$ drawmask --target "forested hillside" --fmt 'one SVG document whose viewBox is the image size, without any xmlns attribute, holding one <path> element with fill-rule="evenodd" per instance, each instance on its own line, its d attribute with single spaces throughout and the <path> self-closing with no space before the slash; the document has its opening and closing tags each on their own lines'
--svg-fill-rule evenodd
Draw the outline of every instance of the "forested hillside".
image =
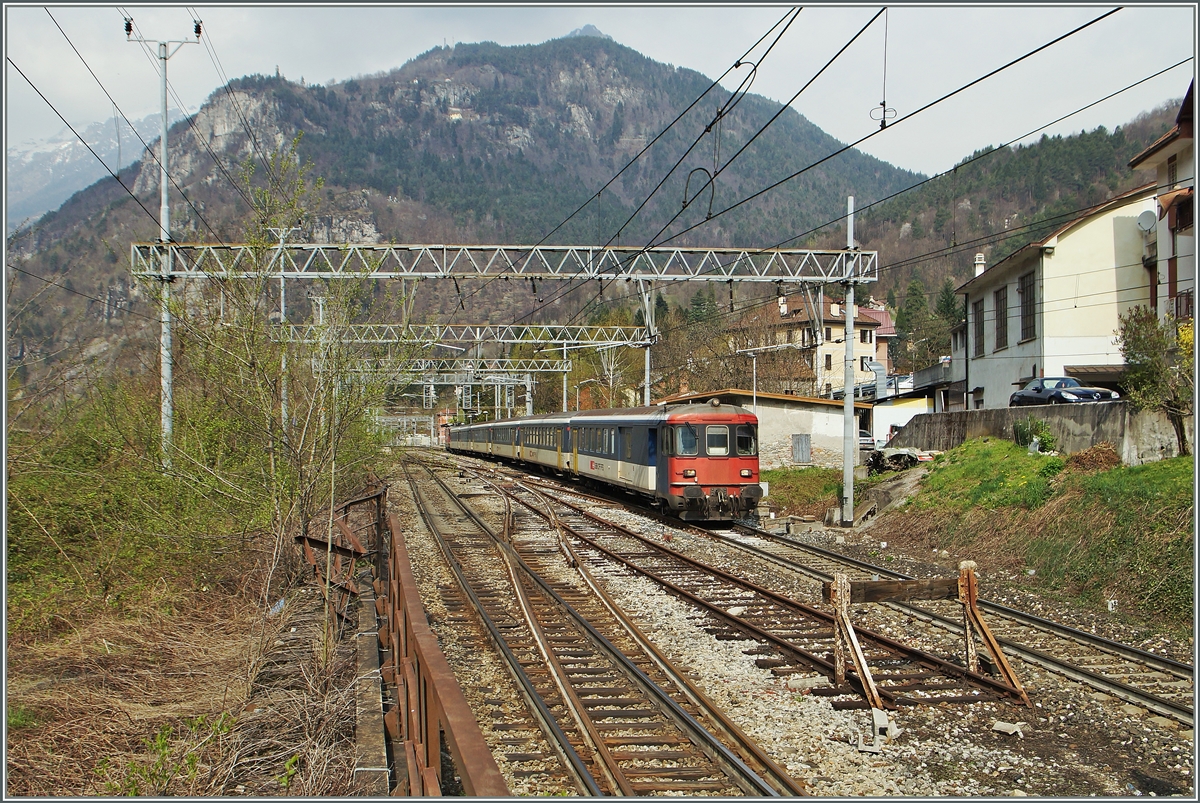
<svg viewBox="0 0 1200 803">
<path fill-rule="evenodd" d="M 1127 160 L 1166 129 L 1175 110 L 1169 105 L 1116 130 L 1044 139 L 1029 146 L 979 151 L 951 173 L 902 193 L 925 178 L 850 150 L 728 214 L 704 223 L 706 217 L 843 147 L 798 114 L 787 109 L 702 191 L 707 175 L 728 161 L 780 108 L 752 93 L 737 99 L 693 71 L 660 64 L 605 38 L 581 36 L 528 46 L 504 47 L 488 43 L 434 49 L 391 72 L 320 87 L 262 75 L 238 79 L 212 96 L 195 118 L 175 125 L 171 133 L 172 229 L 175 240 L 237 242 L 244 239 L 253 191 L 279 192 L 269 158 L 301 134 L 298 152 L 324 186 L 291 238 L 321 242 L 608 243 L 646 245 L 702 222 L 673 243 L 766 248 L 796 237 L 795 245 L 840 248 L 845 239 L 840 219 L 847 194 L 859 199 L 857 234 L 864 248 L 879 251 L 883 271 L 871 294 L 903 304 L 908 286 L 917 279 L 932 296 L 945 281 L 962 282 L 977 251 L 994 261 L 1069 214 L 1149 179 L 1126 169 Z M 157 239 L 158 170 L 149 156 L 123 176 L 130 192 L 111 179 L 97 183 L 10 240 L 10 284 L 9 361 L 38 369 L 64 358 L 113 354 L 157 317 L 149 296 L 129 280 L 129 243 Z M 523 286 L 490 293 L 484 310 L 470 287 L 454 292 L 427 281 L 418 292 L 416 314 L 434 318 L 457 310 L 460 320 L 569 319 L 595 294 L 576 294 L 546 306 Z M 695 106 L 594 201 L 568 218 L 701 95 Z M 688 308 L 691 288 L 667 290 L 669 306 Z M 302 297 L 294 303 L 293 321 L 309 313 Z M 136 347 L 139 358 L 152 359 L 148 339 Z"/>
</svg>

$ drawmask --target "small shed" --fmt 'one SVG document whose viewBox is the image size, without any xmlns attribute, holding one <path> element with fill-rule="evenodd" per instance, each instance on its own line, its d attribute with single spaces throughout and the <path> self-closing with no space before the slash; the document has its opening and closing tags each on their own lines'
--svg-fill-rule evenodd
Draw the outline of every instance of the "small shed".
<svg viewBox="0 0 1200 803">
<path fill-rule="evenodd" d="M 757 392 L 743 389 L 729 388 L 710 392 L 681 394 L 658 400 L 658 404 L 701 402 L 717 399 L 723 404 L 737 405 L 756 412 L 759 419 L 759 441 L 760 465 L 763 469 L 807 465 L 841 469 L 843 463 L 844 410 L 842 401 L 785 394 Z M 872 405 L 855 401 L 856 429 L 870 429 Z M 807 462 L 801 462 L 805 449 L 807 435 Z"/>
</svg>

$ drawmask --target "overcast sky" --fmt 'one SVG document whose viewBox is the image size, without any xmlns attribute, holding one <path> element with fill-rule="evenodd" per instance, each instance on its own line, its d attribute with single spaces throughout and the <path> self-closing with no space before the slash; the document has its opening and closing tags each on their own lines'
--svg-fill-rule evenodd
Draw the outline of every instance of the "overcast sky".
<svg viewBox="0 0 1200 803">
<path fill-rule="evenodd" d="M 394 68 L 437 45 L 490 40 L 506 45 L 544 42 L 589 24 L 654 60 L 688 67 L 712 78 L 719 75 L 789 10 L 787 6 L 705 6 L 441 7 L 53 6 L 29 6 L 5 5 L 5 53 L 47 98 L 42 100 L 16 70 L 6 62 L 6 145 L 51 135 L 63 128 L 47 100 L 77 129 L 113 116 L 112 104 L 55 24 L 55 20 L 130 120 L 158 111 L 160 91 L 156 68 L 141 46 L 125 41 L 123 15 L 128 11 L 144 39 L 191 39 L 193 12 L 203 21 L 203 34 L 228 78 L 278 70 L 289 79 L 325 84 Z M 1131 6 L 940 105 L 888 128 L 859 147 L 897 166 L 929 174 L 944 170 L 979 148 L 1004 143 L 1195 54 L 1196 11 L 1192 5 Z M 886 15 L 886 102 L 902 117 L 1115 7 L 1062 4 L 1055 6 L 891 6 Z M 852 142 L 879 129 L 871 114 L 884 98 L 885 20 L 883 16 L 792 104 L 797 110 L 838 140 Z M 750 91 L 786 102 L 878 11 L 879 7 L 807 6 L 760 68 Z M 1119 125 L 1166 101 L 1182 97 L 1195 70 L 1194 60 L 1048 130 L 1052 134 Z M 205 46 L 184 45 L 169 61 L 169 81 L 191 113 L 224 81 Z"/>
</svg>

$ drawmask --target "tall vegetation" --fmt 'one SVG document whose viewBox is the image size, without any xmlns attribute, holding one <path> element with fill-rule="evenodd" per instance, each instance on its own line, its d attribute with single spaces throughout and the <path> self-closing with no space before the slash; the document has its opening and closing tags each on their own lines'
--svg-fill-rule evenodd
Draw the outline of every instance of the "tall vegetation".
<svg viewBox="0 0 1200 803">
<path fill-rule="evenodd" d="M 1129 400 L 1136 408 L 1160 411 L 1168 417 L 1175 432 L 1179 455 L 1191 455 L 1185 422 L 1193 413 L 1195 372 L 1194 349 L 1194 329 L 1191 321 L 1179 322 L 1170 317 L 1160 320 L 1154 311 L 1144 306 L 1137 306 L 1121 315 L 1117 339 L 1126 367 L 1123 382 Z"/>
<path fill-rule="evenodd" d="M 288 330 L 271 321 L 272 288 L 265 269 L 281 230 L 314 215 L 320 188 L 297 159 L 295 142 L 266 161 L 265 178 L 243 169 L 244 188 L 255 206 L 244 227 L 250 254 L 237 275 L 183 287 L 171 297 L 176 318 L 175 439 L 167 462 L 159 445 L 158 384 L 153 372 L 95 377 L 80 372 L 60 393 L 33 396 L 23 405 L 10 404 L 22 388 L 11 374 L 9 417 L 8 550 L 9 632 L 21 636 L 50 632 L 104 609 L 131 610 L 148 603 L 172 608 L 176 592 L 228 583 L 244 586 L 240 574 L 258 567 L 267 580 L 262 592 L 289 579 L 295 564 L 290 535 L 322 527 L 321 510 L 362 480 L 364 467 L 378 454 L 370 413 L 381 405 L 386 366 L 376 354 L 345 339 L 340 327 L 369 311 L 377 294 L 367 276 L 351 277 L 322 287 L 325 317 L 311 343 L 288 342 Z"/>
</svg>

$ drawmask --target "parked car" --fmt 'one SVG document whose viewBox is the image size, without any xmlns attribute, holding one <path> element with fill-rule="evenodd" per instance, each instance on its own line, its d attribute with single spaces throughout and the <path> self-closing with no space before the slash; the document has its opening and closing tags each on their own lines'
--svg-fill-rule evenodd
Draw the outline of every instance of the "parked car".
<svg viewBox="0 0 1200 803">
<path fill-rule="evenodd" d="M 860 448 L 866 448 L 875 449 L 876 447 L 875 439 L 869 431 L 860 429 L 858 435 L 858 443 Z"/>
<path fill-rule="evenodd" d="M 1023 388 L 1013 393 L 1010 397 L 1009 406 L 1017 406 L 1118 400 L 1120 396 L 1118 392 L 1103 388 L 1082 386 L 1076 379 L 1069 377 L 1045 377 L 1032 380 Z"/>
</svg>

